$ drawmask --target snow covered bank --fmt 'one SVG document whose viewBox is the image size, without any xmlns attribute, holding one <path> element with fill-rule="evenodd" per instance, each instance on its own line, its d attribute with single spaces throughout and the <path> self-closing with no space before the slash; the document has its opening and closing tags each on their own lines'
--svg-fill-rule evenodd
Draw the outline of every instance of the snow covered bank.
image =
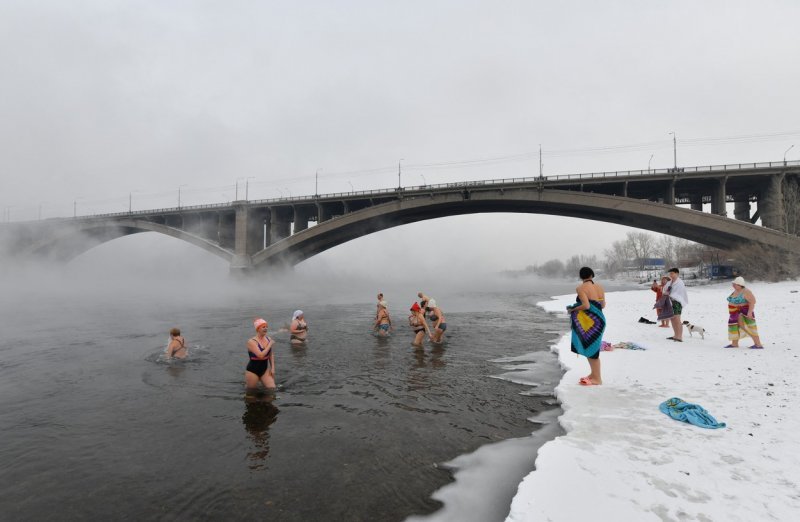
<svg viewBox="0 0 800 522">
<path fill-rule="evenodd" d="M 684 310 L 682 318 L 707 329 L 704 340 L 685 331 L 683 344 L 665 339 L 673 330 L 636 322 L 642 315 L 654 321 L 654 293 L 648 289 L 607 294 L 607 327 L 604 339 L 612 342 L 631 341 L 646 347 L 647 351 L 619 350 L 601 353 L 603 386 L 578 386 L 578 378 L 589 373 L 586 360 L 570 352 L 568 336 L 554 346 L 567 373 L 555 391 L 565 410 L 559 422 L 568 432 L 540 448 L 535 469 L 520 485 L 507 520 L 511 522 L 595 520 L 608 521 L 685 520 L 715 521 L 720 520 L 800 520 L 800 406 L 795 402 L 800 350 L 792 319 L 800 302 L 800 282 L 773 284 L 757 283 L 749 285 L 758 300 L 755 311 L 764 350 L 749 350 L 750 339 L 742 339 L 740 349 L 722 349 L 727 343 L 727 296 L 731 290 L 730 283 L 688 288 L 690 303 Z M 657 405 L 674 396 L 703 406 L 727 428 L 708 430 L 673 420 L 660 412 Z M 567 326 L 566 305 L 574 301 L 572 294 L 538 304 L 561 316 Z"/>
</svg>

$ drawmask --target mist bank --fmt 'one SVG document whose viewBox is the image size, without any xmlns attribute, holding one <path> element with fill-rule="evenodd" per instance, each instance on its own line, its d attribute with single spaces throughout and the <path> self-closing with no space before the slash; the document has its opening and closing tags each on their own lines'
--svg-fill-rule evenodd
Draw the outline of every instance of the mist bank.
<svg viewBox="0 0 800 522">
<path fill-rule="evenodd" d="M 57 301 L 70 308 L 89 303 L 137 302 L 145 306 L 152 303 L 166 303 L 178 307 L 196 308 L 211 304 L 263 303 L 265 309 L 275 305 L 301 308 L 310 304 L 373 303 L 378 292 L 384 293 L 394 313 L 405 312 L 420 291 L 436 298 L 446 311 L 480 307 L 474 296 L 480 294 L 539 294 L 568 289 L 575 283 L 572 279 L 544 278 L 534 275 L 511 279 L 484 264 L 442 254 L 438 256 L 416 256 L 412 250 L 403 255 L 399 245 L 385 251 L 373 247 L 370 255 L 353 254 L 354 245 L 322 253 L 295 266 L 261 272 L 241 277 L 231 275 L 227 263 L 189 244 L 164 236 L 149 233 L 149 237 L 124 237 L 96 247 L 66 263 L 2 260 L 1 280 L 4 308 L 33 309 L 38 301 Z M 459 297 L 470 294 L 469 300 Z"/>
</svg>

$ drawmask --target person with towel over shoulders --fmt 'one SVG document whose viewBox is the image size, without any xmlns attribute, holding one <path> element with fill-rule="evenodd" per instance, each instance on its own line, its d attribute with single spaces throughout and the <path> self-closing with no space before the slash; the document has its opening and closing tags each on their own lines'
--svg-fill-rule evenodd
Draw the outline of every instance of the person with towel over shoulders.
<svg viewBox="0 0 800 522">
<path fill-rule="evenodd" d="M 669 319 L 673 329 L 673 335 L 666 339 L 678 342 L 682 342 L 683 328 L 681 317 L 682 310 L 689 302 L 685 284 L 679 276 L 679 269 L 676 267 L 669 269 L 668 274 L 669 280 L 663 289 L 663 293 L 668 296 L 672 305 L 674 315 Z"/>
</svg>

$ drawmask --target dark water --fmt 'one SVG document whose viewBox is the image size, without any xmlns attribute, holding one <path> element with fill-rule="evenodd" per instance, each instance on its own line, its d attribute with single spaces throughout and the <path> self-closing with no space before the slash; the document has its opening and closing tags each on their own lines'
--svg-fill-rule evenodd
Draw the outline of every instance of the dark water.
<svg viewBox="0 0 800 522">
<path fill-rule="evenodd" d="M 286 334 L 274 330 L 287 321 L 294 307 L 288 304 L 191 305 L 176 314 L 174 306 L 121 298 L 87 302 L 38 300 L 38 305 L 5 303 L 0 342 L 1 510 L 4 520 L 148 519 L 177 520 L 402 520 L 412 514 L 432 513 L 442 506 L 429 496 L 453 478 L 438 465 L 490 442 L 529 435 L 537 427 L 526 419 L 538 412 L 555 407 L 549 394 L 559 377 L 555 356 L 543 358 L 541 395 L 523 395 L 532 388 L 492 377 L 504 373 L 496 359 L 547 350 L 561 324 L 532 305 L 556 291 L 541 293 L 437 296 L 450 325 L 445 346 L 413 351 L 402 307 L 390 308 L 398 327 L 392 339 L 376 339 L 370 332 L 374 303 L 304 306 L 311 333 L 308 348 L 291 348 Z M 254 316 L 266 316 L 276 339 L 278 397 L 246 399 L 242 384 L 246 356 L 244 347 Z M 179 324 L 190 346 L 190 360 L 173 363 L 161 361 L 169 327 Z"/>
</svg>

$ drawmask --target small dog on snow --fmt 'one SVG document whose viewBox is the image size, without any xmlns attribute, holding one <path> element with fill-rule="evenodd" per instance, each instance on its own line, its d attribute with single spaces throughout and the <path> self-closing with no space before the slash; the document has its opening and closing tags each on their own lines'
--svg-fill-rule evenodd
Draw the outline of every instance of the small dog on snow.
<svg viewBox="0 0 800 522">
<path fill-rule="evenodd" d="M 691 337 L 693 333 L 698 333 L 703 340 L 704 338 L 705 329 L 702 326 L 689 324 L 689 321 L 683 321 L 683 325 L 686 327 L 690 334 Z"/>
</svg>

